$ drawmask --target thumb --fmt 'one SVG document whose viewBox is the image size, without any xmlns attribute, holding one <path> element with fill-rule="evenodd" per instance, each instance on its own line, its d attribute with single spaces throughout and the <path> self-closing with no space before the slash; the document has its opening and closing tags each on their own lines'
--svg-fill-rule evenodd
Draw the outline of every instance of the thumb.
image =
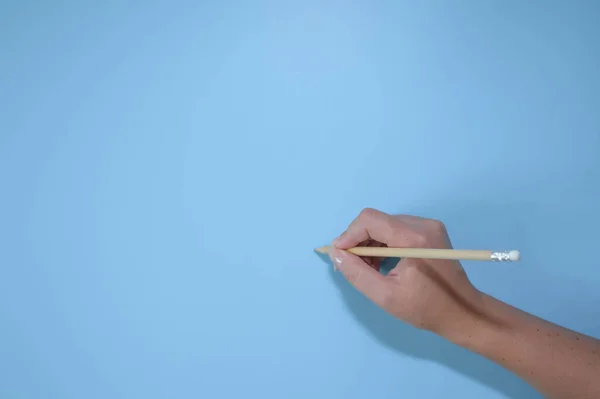
<svg viewBox="0 0 600 399">
<path fill-rule="evenodd" d="M 362 293 L 376 304 L 383 307 L 388 300 L 391 294 L 389 281 L 379 272 L 372 268 L 359 257 L 346 251 L 335 248 L 329 249 L 329 255 L 334 265 L 355 288 Z"/>
</svg>

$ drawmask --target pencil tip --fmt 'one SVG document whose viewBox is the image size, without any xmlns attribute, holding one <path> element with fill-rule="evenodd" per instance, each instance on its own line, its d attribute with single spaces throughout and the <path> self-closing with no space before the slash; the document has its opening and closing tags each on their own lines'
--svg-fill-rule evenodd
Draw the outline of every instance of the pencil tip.
<svg viewBox="0 0 600 399">
<path fill-rule="evenodd" d="M 315 248 L 315 251 L 319 253 L 326 254 L 328 253 L 328 246 L 323 246 L 321 247 Z"/>
</svg>

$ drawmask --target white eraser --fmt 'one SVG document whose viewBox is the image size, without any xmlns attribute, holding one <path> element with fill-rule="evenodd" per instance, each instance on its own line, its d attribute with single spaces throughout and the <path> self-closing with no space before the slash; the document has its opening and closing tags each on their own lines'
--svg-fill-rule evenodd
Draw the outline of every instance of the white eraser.
<svg viewBox="0 0 600 399">
<path fill-rule="evenodd" d="M 518 261 L 520 258 L 520 252 L 516 250 L 511 250 L 508 255 L 509 255 L 510 262 L 511 261 Z"/>
</svg>

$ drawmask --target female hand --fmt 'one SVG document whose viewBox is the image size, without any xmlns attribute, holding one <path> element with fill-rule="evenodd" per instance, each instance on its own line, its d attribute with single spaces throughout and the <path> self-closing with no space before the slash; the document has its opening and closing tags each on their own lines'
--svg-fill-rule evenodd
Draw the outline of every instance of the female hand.
<svg viewBox="0 0 600 399">
<path fill-rule="evenodd" d="M 470 282 L 460 263 L 452 260 L 403 259 L 385 276 L 379 272 L 379 259 L 361 258 L 343 250 L 358 246 L 378 246 L 428 248 L 452 248 L 445 226 L 439 221 L 404 215 L 391 215 L 372 209 L 365 209 L 333 243 L 329 254 L 334 264 L 353 286 L 392 315 L 419 328 L 450 336 L 461 333 L 481 314 L 480 307 L 481 294 Z"/>
<path fill-rule="evenodd" d="M 556 398 L 600 398 L 600 340 L 568 329 L 539 318 L 482 293 L 471 284 L 459 262 L 450 260 L 403 259 L 385 276 L 379 272 L 379 260 L 360 258 L 344 250 L 356 246 L 379 246 L 433 248 L 452 248 L 445 228 L 441 222 L 412 216 L 393 216 L 371 209 L 365 209 L 334 242 L 330 254 L 334 264 L 356 288 L 377 304 L 393 315 L 419 328 L 430 330 L 507 368 L 531 384 L 546 396 Z"/>
</svg>

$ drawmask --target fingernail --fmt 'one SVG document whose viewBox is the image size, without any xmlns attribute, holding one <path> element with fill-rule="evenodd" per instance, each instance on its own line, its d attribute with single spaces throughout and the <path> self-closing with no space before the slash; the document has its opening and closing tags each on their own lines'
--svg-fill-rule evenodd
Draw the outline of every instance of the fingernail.
<svg viewBox="0 0 600 399">
<path fill-rule="evenodd" d="M 333 264 L 334 270 L 335 271 L 339 270 L 339 269 L 342 264 L 342 258 L 339 253 L 339 251 L 335 249 L 331 249 L 329 252 L 329 256 L 331 259 Z"/>
<path fill-rule="evenodd" d="M 338 246 L 340 239 L 340 237 L 338 237 L 334 239 L 331 245 L 331 246 L 336 247 Z"/>
</svg>

